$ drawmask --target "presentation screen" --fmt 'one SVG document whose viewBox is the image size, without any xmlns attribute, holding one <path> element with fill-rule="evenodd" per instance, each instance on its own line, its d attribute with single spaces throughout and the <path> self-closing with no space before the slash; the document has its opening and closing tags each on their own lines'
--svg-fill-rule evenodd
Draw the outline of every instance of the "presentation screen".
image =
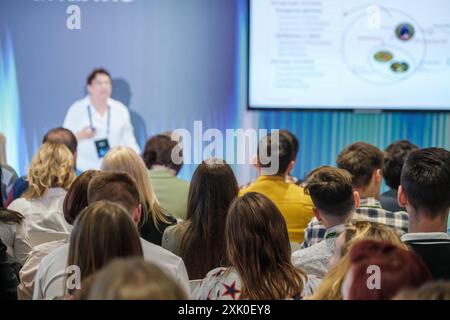
<svg viewBox="0 0 450 320">
<path fill-rule="evenodd" d="M 450 110 L 450 0 L 377 0 L 371 1 L 343 0 L 249 0 L 249 108 L 353 109 Z"/>
</svg>

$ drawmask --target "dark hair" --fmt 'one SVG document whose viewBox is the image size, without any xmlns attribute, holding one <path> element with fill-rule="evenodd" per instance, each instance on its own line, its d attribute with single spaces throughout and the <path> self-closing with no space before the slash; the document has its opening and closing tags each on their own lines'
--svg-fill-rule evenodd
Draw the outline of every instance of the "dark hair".
<svg viewBox="0 0 450 320">
<path fill-rule="evenodd" d="M 9 224 L 20 224 L 23 222 L 24 218 L 24 217 L 21 213 L 10 210 L 4 209 L 5 208 L 0 208 L 0 223 Z"/>
<path fill-rule="evenodd" d="M 57 128 L 51 129 L 51 130 L 47 132 L 43 139 L 43 144 L 48 142 L 49 143 L 61 143 L 68 147 L 71 152 L 74 153 L 77 151 L 78 143 L 77 139 L 73 132 L 65 128 L 59 127 Z"/>
<path fill-rule="evenodd" d="M 339 155 L 336 161 L 338 168 L 347 170 L 352 176 L 353 187 L 359 188 L 362 187 L 366 187 L 370 184 L 374 171 L 382 168 L 383 158 L 383 154 L 380 149 L 370 144 L 363 142 L 356 142 L 346 147 Z"/>
<path fill-rule="evenodd" d="M 153 137 L 149 139 L 146 143 L 143 156 L 143 159 L 148 169 L 151 169 L 153 165 L 160 165 L 175 170 L 177 175 L 183 164 L 175 164 L 172 160 L 172 150 L 178 146 L 179 146 L 178 142 L 172 140 L 169 136 L 160 134 Z M 182 156 L 182 152 L 180 149 L 179 155 Z"/>
<path fill-rule="evenodd" d="M 270 168 L 272 165 L 272 159 L 278 158 L 279 162 L 279 166 L 276 175 L 281 175 L 285 173 L 289 166 L 293 158 L 293 147 L 290 138 L 284 134 L 278 133 L 278 141 L 273 141 L 273 134 L 269 134 L 261 140 L 258 146 L 258 165 L 262 168 Z M 269 163 L 265 164 L 261 162 L 260 153 L 264 154 L 263 150 L 267 150 L 266 151 L 265 155 L 270 158 Z M 272 154 L 272 149 L 273 147 L 276 154 Z M 274 146 L 272 147 L 272 143 Z"/>
<path fill-rule="evenodd" d="M 141 202 L 137 185 L 134 178 L 127 173 L 121 172 L 99 172 L 90 182 L 88 188 L 88 203 L 91 204 L 98 201 L 107 200 L 122 205 L 127 211 L 132 212 Z"/>
<path fill-rule="evenodd" d="M 292 160 L 295 161 L 297 157 L 299 150 L 299 143 L 298 139 L 295 134 L 288 130 L 280 130 L 280 134 L 285 135 L 290 139 L 293 149 Z"/>
<path fill-rule="evenodd" d="M 349 291 L 349 298 L 352 300 L 387 300 L 393 298 L 401 288 L 417 288 L 432 279 L 431 274 L 420 257 L 413 251 L 406 250 L 386 241 L 362 240 L 354 245 L 349 253 L 350 261 L 350 267 L 349 271 L 354 276 Z M 381 288 L 377 290 L 370 289 L 367 284 L 372 273 L 368 271 L 370 266 L 377 266 L 380 271 L 380 284 Z"/>
<path fill-rule="evenodd" d="M 428 148 L 426 149 L 412 151 L 407 158 L 403 167 L 401 178 L 401 185 L 411 205 L 416 208 L 427 209 L 427 213 L 433 216 L 443 211 L 447 213 L 450 206 L 450 152 L 444 149 L 438 148 Z"/>
<path fill-rule="evenodd" d="M 207 272 L 226 263 L 225 250 L 225 224 L 229 206 L 234 198 L 238 195 L 239 187 L 233 172 L 228 164 L 221 160 L 214 160 L 210 159 L 199 165 L 193 175 L 189 190 L 186 218 L 187 229 L 183 237 L 181 247 L 181 255 L 185 263 L 190 279 L 200 279 L 204 277 Z"/>
<path fill-rule="evenodd" d="M 321 167 L 312 174 L 307 180 L 304 188 L 305 192 L 310 195 L 315 207 L 326 214 L 338 217 L 344 217 L 351 213 L 355 209 L 355 205 L 352 184 L 352 177 L 346 170 L 330 167 Z"/>
<path fill-rule="evenodd" d="M 87 80 L 87 85 L 91 85 L 94 80 L 95 79 L 97 75 L 102 74 L 108 76 L 111 80 L 112 78 L 110 74 L 106 69 L 102 68 L 98 68 L 96 69 L 95 69 L 88 75 Z"/>
<path fill-rule="evenodd" d="M 385 149 L 384 154 L 383 166 L 382 170 L 383 176 L 387 185 L 392 189 L 398 189 L 400 182 L 401 173 L 403 165 L 407 157 L 411 151 L 418 149 L 418 146 L 406 140 L 401 140 L 391 144 Z"/>
<path fill-rule="evenodd" d="M 241 299 L 262 300 L 282 299 L 299 297 L 303 295 L 304 282 L 307 278 L 301 269 L 296 268 L 291 261 L 291 250 L 286 222 L 276 205 L 263 194 L 251 192 L 235 200 L 230 207 L 226 225 L 226 236 L 227 254 L 230 264 L 237 272 L 241 279 Z"/>
<path fill-rule="evenodd" d="M 63 211 L 65 219 L 68 223 L 72 225 L 80 212 L 88 206 L 88 187 L 90 182 L 100 171 L 90 170 L 83 173 L 78 177 L 74 181 L 68 191 L 65 197 L 63 205 Z"/>
<path fill-rule="evenodd" d="M 137 227 L 134 223 L 129 215 L 121 206 L 108 201 L 98 201 L 82 211 L 75 221 L 72 233 L 71 231 L 68 259 L 68 265 L 74 265 L 80 268 L 82 280 L 86 278 L 102 268 L 109 262 L 116 258 L 127 257 L 143 257 L 143 252 Z"/>
</svg>

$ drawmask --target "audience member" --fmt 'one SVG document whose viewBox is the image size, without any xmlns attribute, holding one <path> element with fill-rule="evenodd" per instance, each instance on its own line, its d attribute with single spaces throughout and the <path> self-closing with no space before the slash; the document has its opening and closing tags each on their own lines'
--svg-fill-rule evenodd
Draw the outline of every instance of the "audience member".
<svg viewBox="0 0 450 320">
<path fill-rule="evenodd" d="M 388 300 L 394 297 L 399 290 L 406 288 L 417 288 L 431 280 L 431 275 L 420 257 L 412 251 L 405 250 L 389 242 L 383 241 L 363 240 L 353 246 L 349 254 L 350 264 L 342 285 L 342 296 L 344 300 Z"/>
<path fill-rule="evenodd" d="M 32 160 L 29 170 L 27 179 L 29 183 L 29 190 L 20 198 L 12 202 L 8 208 L 13 211 L 21 213 L 25 218 L 27 229 L 33 242 L 33 236 L 31 233 L 55 232 L 70 233 L 71 227 L 64 219 L 62 210 L 64 198 L 68 189 L 76 177 L 73 166 L 73 155 L 70 151 L 64 144 L 56 143 L 44 143 L 40 148 Z"/>
<path fill-rule="evenodd" d="M 258 192 L 264 194 L 278 207 L 286 221 L 291 242 L 303 242 L 304 236 L 304 230 L 313 216 L 311 198 L 304 194 L 303 188 L 291 183 L 286 183 L 286 176 L 291 171 L 295 164 L 293 160 L 293 148 L 290 139 L 282 134 L 277 135 L 269 135 L 262 139 L 258 147 L 258 166 L 260 175 L 254 183 L 248 188 L 241 190 L 240 195 L 244 195 L 250 192 Z M 269 157 L 269 161 L 263 161 L 262 154 Z M 278 170 L 274 172 L 275 167 L 278 165 Z"/>
<path fill-rule="evenodd" d="M 76 168 L 77 150 L 78 144 L 77 140 L 75 136 L 70 130 L 60 127 L 51 130 L 47 132 L 43 139 L 42 144 L 47 143 L 62 143 L 72 152 L 73 156 L 73 167 Z M 8 193 L 8 197 L 6 203 L 6 208 L 10 204 L 15 200 L 21 197 L 24 193 L 28 191 L 29 183 L 26 176 L 18 178 Z"/>
<path fill-rule="evenodd" d="M 8 254 L 12 257 L 16 259 L 22 266 L 27 259 L 32 249 L 24 220 L 24 216 L 20 213 L 0 208 L 0 238 L 6 246 L 8 250 Z"/>
<path fill-rule="evenodd" d="M 143 161 L 133 149 L 125 147 L 116 147 L 108 152 L 102 162 L 101 167 L 102 171 L 115 172 L 125 172 L 131 175 L 137 183 L 139 195 L 141 200 L 142 212 L 142 219 L 139 223 L 141 236 L 148 241 L 161 246 L 163 231 L 169 226 L 176 224 L 177 220 L 163 209 L 160 205 L 154 192 L 153 187 L 149 180 L 147 170 Z"/>
<path fill-rule="evenodd" d="M 7 201 L 8 195 L 11 191 L 18 178 L 17 174 L 13 168 L 5 164 L 0 164 L 0 208 L 7 207 Z"/>
<path fill-rule="evenodd" d="M 28 259 L 20 271 L 20 284 L 17 290 L 19 300 L 31 300 L 33 296 L 34 284 L 35 276 L 41 260 L 55 249 L 68 242 L 69 234 L 66 239 L 57 240 L 44 243 L 34 247 L 31 252 Z M 89 182 L 100 172 L 91 170 L 83 173 L 74 180 L 65 197 L 63 205 L 63 212 L 65 220 L 69 225 L 73 225 L 80 212 L 88 206 L 87 193 Z"/>
<path fill-rule="evenodd" d="M 383 224 L 366 221 L 352 221 L 346 226 L 346 230 L 336 239 L 335 247 L 332 258 L 330 260 L 329 270 L 315 292 L 310 298 L 314 300 L 342 300 L 342 285 L 344 278 L 350 267 L 350 261 L 348 253 L 355 244 L 363 240 L 387 241 L 392 244 L 405 249 L 407 248 L 395 231 Z"/>
<path fill-rule="evenodd" d="M 162 207 L 179 219 L 185 219 L 187 206 L 189 187 L 189 182 L 176 177 L 184 164 L 175 164 L 172 159 L 172 152 L 177 150 L 180 157 L 182 156 L 182 151 L 178 142 L 172 140 L 170 136 L 160 134 L 151 138 L 146 142 L 143 158 L 147 168 L 149 176 L 157 198 Z"/>
<path fill-rule="evenodd" d="M 143 257 L 143 251 L 137 227 L 125 209 L 120 205 L 107 201 L 97 201 L 82 211 L 75 221 L 73 232 L 71 233 L 67 266 L 78 266 L 80 274 L 80 279 L 75 280 L 82 280 L 92 275 L 103 268 L 109 262 L 117 258 L 136 257 Z M 73 294 L 73 292 L 80 283 L 76 284 L 67 279 L 65 284 L 66 288 L 66 294 Z"/>
<path fill-rule="evenodd" d="M 398 189 L 400 184 L 400 180 L 402 168 L 407 156 L 408 156 L 411 151 L 418 149 L 417 146 L 406 140 L 402 140 L 390 144 L 385 150 L 382 170 L 382 174 L 386 184 L 390 189 L 381 195 L 381 206 L 388 211 L 403 211 L 406 210 L 398 205 Z"/>
<path fill-rule="evenodd" d="M 190 279 L 203 279 L 208 271 L 218 267 L 227 265 L 225 241 L 225 225 L 229 207 L 232 201 L 237 197 L 239 190 L 238 184 L 230 166 L 219 159 L 209 159 L 202 163 L 196 170 L 193 175 L 190 188 L 186 220 L 178 225 L 167 228 L 163 236 L 163 247 L 182 257 L 186 265 Z"/>
<path fill-rule="evenodd" d="M 229 267 L 222 267 L 211 270 L 198 288 L 193 293 L 194 299 L 235 300 L 244 299 L 257 300 L 280 299 L 298 299 L 309 293 L 310 284 L 308 283 L 306 274 L 291 263 L 291 252 L 286 223 L 279 209 L 265 195 L 251 192 L 235 200 L 230 206 L 226 224 L 226 236 L 227 258 L 229 262 Z"/>
<path fill-rule="evenodd" d="M 7 247 L 0 238 L 0 301 L 9 300 L 17 300 L 17 295 L 16 291 L 18 283 L 18 277 L 12 264 L 9 256 L 7 253 Z"/>
<path fill-rule="evenodd" d="M 450 236 L 447 232 L 447 224 L 450 208 L 450 152 L 444 149 L 434 148 L 412 151 L 404 164 L 401 177 L 401 185 L 398 193 L 399 204 L 405 207 L 410 216 L 409 225 L 409 233 L 403 236 L 402 240 L 421 256 L 435 280 L 443 279 L 450 280 Z"/>
<path fill-rule="evenodd" d="M 360 199 L 360 206 L 353 217 L 358 220 L 363 219 L 373 222 L 383 223 L 395 229 L 400 234 L 405 234 L 408 230 L 408 214 L 402 211 L 396 212 L 387 211 L 381 207 L 380 198 L 382 180 L 382 176 L 381 172 L 383 160 L 383 153 L 376 147 L 370 144 L 363 142 L 357 142 L 345 148 L 339 155 L 337 159 L 337 166 L 342 169 L 347 170 L 352 176 L 353 189 L 358 192 Z M 308 247 L 320 241 L 324 238 L 326 228 L 318 222 L 316 218 L 313 218 L 305 232 L 305 241 L 302 247 Z"/>
<path fill-rule="evenodd" d="M 292 258 L 294 265 L 302 269 L 309 275 L 313 275 L 319 278 L 323 278 L 328 269 L 329 261 L 332 256 L 336 239 L 345 229 L 345 225 L 352 216 L 359 205 L 359 195 L 352 187 L 352 177 L 346 170 L 330 167 L 321 167 L 312 174 L 307 180 L 305 186 L 305 192 L 311 196 L 314 206 L 313 211 L 316 218 L 326 229 L 324 240 L 308 248 L 297 251 L 293 253 Z"/>
<path fill-rule="evenodd" d="M 85 282 L 83 282 L 81 292 L 78 299 L 83 300 L 185 300 L 188 298 L 185 293 L 176 282 L 175 282 L 156 266 L 141 259 L 135 258 L 130 258 L 126 259 L 117 259 L 110 263 L 103 269 L 92 276 Z"/>
<path fill-rule="evenodd" d="M 393 300 L 450 300 L 450 282 L 441 280 L 440 281 L 430 282 L 426 283 L 419 288 L 415 289 L 402 289 L 396 296 Z"/>
<path fill-rule="evenodd" d="M 123 206 L 137 226 L 141 218 L 141 200 L 137 185 L 133 177 L 126 173 L 122 172 L 100 172 L 90 181 L 88 189 L 88 201 L 90 205 L 98 201 L 110 201 Z M 64 280 L 66 276 L 66 270 L 68 255 L 68 244 L 64 244 L 53 251 L 42 260 L 36 273 L 33 299 L 39 299 L 62 296 L 64 287 Z M 187 272 L 184 264 L 181 258 L 162 248 L 141 238 L 140 240 L 143 250 L 145 260 L 151 262 L 160 268 L 175 280 L 185 292 L 189 292 L 189 284 Z"/>
</svg>

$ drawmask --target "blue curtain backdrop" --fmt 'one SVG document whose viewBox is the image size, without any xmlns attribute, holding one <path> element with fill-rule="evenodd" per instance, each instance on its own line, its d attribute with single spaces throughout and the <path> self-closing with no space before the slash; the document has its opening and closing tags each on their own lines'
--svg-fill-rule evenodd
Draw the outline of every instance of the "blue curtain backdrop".
<svg viewBox="0 0 450 320">
<path fill-rule="evenodd" d="M 345 145 L 362 139 L 384 149 L 390 142 L 400 139 L 408 139 L 422 147 L 435 146 L 450 149 L 450 113 L 420 112 L 385 112 L 377 114 L 360 114 L 349 111 L 247 111 L 247 0 L 135 0 L 130 3 L 96 2 L 90 1 L 78 3 L 82 11 L 82 29 L 71 31 L 66 28 L 66 8 L 73 3 L 66 1 L 0 0 L 0 131 L 8 135 L 8 161 L 22 174 L 26 172 L 26 165 L 38 147 L 44 133 L 50 128 L 61 125 L 66 111 L 70 104 L 83 96 L 85 77 L 92 68 L 102 66 L 110 69 L 114 79 L 115 97 L 129 105 L 139 142 L 143 147 L 146 137 L 164 131 L 179 128 L 192 129 L 195 120 L 202 120 L 204 129 L 250 128 L 289 129 L 299 137 L 301 146 L 299 159 L 294 174 L 301 177 L 312 168 L 325 164 L 333 164 L 338 153 Z M 257 173 L 248 166 L 233 166 L 240 182 L 245 183 Z M 181 172 L 182 178 L 190 179 L 196 165 L 186 165 Z"/>
</svg>

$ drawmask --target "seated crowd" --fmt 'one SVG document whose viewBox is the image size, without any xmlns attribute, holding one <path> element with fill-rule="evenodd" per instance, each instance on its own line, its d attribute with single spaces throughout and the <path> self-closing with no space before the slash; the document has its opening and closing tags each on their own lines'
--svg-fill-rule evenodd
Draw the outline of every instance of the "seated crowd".
<svg viewBox="0 0 450 320">
<path fill-rule="evenodd" d="M 257 151 L 272 150 L 268 164 L 257 155 L 254 162 L 259 176 L 252 182 L 240 188 L 231 166 L 221 159 L 207 159 L 197 167 L 190 182 L 177 178 L 182 165 L 173 163 L 170 155 L 177 145 L 166 132 L 149 139 L 142 157 L 129 147 L 112 148 L 102 160 L 101 170 L 76 172 L 77 139 L 68 129 L 57 128 L 47 132 L 42 144 L 30 163 L 27 176 L 20 177 L 7 165 L 0 165 L 0 299 L 40 300 L 45 299 L 95 300 L 162 299 L 234 300 L 243 299 L 259 300 L 282 299 L 329 300 L 450 299 L 450 237 L 448 230 L 450 203 L 450 151 L 438 148 L 421 149 L 406 140 L 393 143 L 383 152 L 371 144 L 359 141 L 348 146 L 336 158 L 336 166 L 322 166 L 311 171 L 303 182 L 292 175 L 299 148 L 296 136 L 287 130 L 279 131 L 279 137 L 269 134 L 260 141 Z M 275 159 L 279 170 L 268 170 Z M 390 190 L 381 193 L 383 180 Z"/>
</svg>

